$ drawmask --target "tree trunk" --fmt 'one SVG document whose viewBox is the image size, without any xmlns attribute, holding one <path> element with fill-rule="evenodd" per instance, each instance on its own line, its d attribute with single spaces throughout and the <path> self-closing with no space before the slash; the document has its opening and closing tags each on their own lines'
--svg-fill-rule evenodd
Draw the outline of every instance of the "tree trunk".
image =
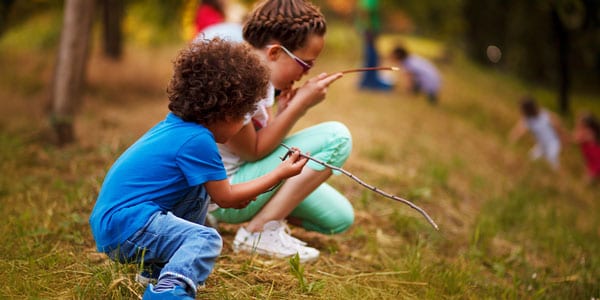
<svg viewBox="0 0 600 300">
<path fill-rule="evenodd" d="M 51 122 L 57 137 L 58 144 L 62 145 L 73 142 L 75 138 L 73 123 L 75 111 L 81 101 L 81 94 L 85 80 L 85 73 L 88 55 L 89 41 L 91 34 L 91 26 L 93 22 L 94 0 L 65 0 L 64 17 L 59 50 L 53 81 L 51 99 L 52 103 Z"/>
<path fill-rule="evenodd" d="M 7 20 L 10 13 L 10 11 L 15 1 L 16 0 L 2 0 L 4 1 L 0 1 L 0 37 L 2 36 L 8 24 L 8 20 Z"/>
<path fill-rule="evenodd" d="M 107 57 L 116 60 L 120 59 L 122 52 L 122 30 L 121 26 L 124 10 L 124 2 L 121 0 L 102 0 L 104 45 L 104 52 Z"/>
<path fill-rule="evenodd" d="M 565 115 L 570 112 L 569 100 L 570 78 L 570 67 L 568 58 L 570 49 L 570 42 L 568 30 L 562 22 L 555 8 L 552 12 L 552 17 L 558 45 L 557 61 L 559 86 L 558 97 L 558 105 L 561 114 Z"/>
</svg>

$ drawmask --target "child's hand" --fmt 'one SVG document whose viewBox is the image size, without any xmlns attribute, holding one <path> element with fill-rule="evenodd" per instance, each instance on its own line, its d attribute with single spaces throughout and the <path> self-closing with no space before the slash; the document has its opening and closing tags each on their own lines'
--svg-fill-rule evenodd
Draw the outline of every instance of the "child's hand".
<svg viewBox="0 0 600 300">
<path fill-rule="evenodd" d="M 300 155 L 299 149 L 292 147 L 291 153 L 288 158 L 283 161 L 278 167 L 277 169 L 282 177 L 282 179 L 288 178 L 299 174 L 304 166 L 308 162 L 308 158 Z"/>
<path fill-rule="evenodd" d="M 290 101 L 295 103 L 300 101 L 299 105 L 303 105 L 307 109 L 321 102 L 325 98 L 327 91 L 328 86 L 338 79 L 344 75 L 341 73 L 328 74 L 326 73 L 322 73 L 317 76 L 308 80 L 304 85 L 297 90 L 294 96 Z"/>
<path fill-rule="evenodd" d="M 294 89 L 289 89 L 282 91 L 278 98 L 277 99 L 278 113 L 280 113 L 286 109 L 290 101 L 295 95 L 298 89 L 296 88 Z"/>
</svg>

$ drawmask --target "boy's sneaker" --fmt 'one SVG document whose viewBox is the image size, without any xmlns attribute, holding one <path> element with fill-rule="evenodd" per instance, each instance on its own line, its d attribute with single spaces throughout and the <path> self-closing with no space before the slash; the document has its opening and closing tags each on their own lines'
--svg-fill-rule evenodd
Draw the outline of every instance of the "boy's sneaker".
<svg viewBox="0 0 600 300">
<path fill-rule="evenodd" d="M 135 275 L 135 281 L 139 283 L 143 286 L 145 287 L 152 283 L 156 283 L 157 280 L 156 279 L 149 276 L 145 273 L 143 272 Z"/>
<path fill-rule="evenodd" d="M 303 242 L 293 237 L 288 233 L 289 229 L 283 221 L 270 221 L 265 224 L 262 232 L 258 232 L 252 233 L 247 231 L 244 227 L 240 227 L 233 241 L 233 248 L 236 253 L 240 251 L 253 252 L 272 256 L 280 258 L 291 257 L 297 253 L 302 263 L 316 260 L 319 256 L 319 252 L 316 248 L 309 247 Z"/>
<path fill-rule="evenodd" d="M 173 300 L 177 299 L 186 300 L 195 300 L 187 293 L 183 287 L 177 286 L 173 289 L 161 292 L 155 292 L 153 284 L 149 284 L 146 289 L 143 295 L 142 300 L 169 300 L 173 299 Z"/>
<path fill-rule="evenodd" d="M 140 273 L 136 274 L 135 279 L 135 281 L 139 283 L 143 286 L 145 287 L 149 284 L 155 284 L 157 283 L 161 268 L 152 266 L 146 266 Z"/>
</svg>

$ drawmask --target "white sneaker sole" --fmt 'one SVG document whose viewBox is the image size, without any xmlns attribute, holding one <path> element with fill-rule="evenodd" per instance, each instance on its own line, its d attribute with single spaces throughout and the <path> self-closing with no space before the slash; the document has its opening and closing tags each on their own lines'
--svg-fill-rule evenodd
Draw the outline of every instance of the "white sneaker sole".
<svg viewBox="0 0 600 300">
<path fill-rule="evenodd" d="M 249 246 L 245 244 L 238 244 L 234 243 L 233 246 L 234 253 L 238 253 L 244 251 L 244 252 L 255 253 L 272 257 L 279 258 L 288 258 L 294 255 L 294 254 L 287 255 L 255 247 Z M 319 258 L 320 255 L 313 257 L 304 257 L 300 256 L 300 263 L 307 263 L 315 261 Z"/>
</svg>

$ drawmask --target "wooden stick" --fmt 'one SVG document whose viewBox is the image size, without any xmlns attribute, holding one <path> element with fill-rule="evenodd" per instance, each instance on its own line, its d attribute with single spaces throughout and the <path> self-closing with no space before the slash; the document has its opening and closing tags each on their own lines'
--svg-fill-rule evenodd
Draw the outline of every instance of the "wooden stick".
<svg viewBox="0 0 600 300">
<path fill-rule="evenodd" d="M 379 189 L 364 182 L 357 177 L 351 173 L 341 168 L 326 163 L 310 156 L 302 153 L 299 154 L 304 157 L 330 169 L 338 171 L 349 177 L 355 181 L 368 189 L 386 197 L 403 203 L 418 211 L 422 215 L 423 215 L 430 224 L 437 230 L 439 230 L 438 226 L 428 214 L 421 208 L 411 202 L 407 200 L 391 194 L 385 192 Z M 292 148 L 282 143 L 280 145 L 292 152 Z M 281 159 L 285 160 L 290 152 Z"/>
<path fill-rule="evenodd" d="M 385 70 L 394 71 L 398 71 L 401 69 L 398 67 L 367 67 L 363 68 L 349 69 L 339 72 L 340 73 L 344 73 L 342 74 L 357 72 L 361 72 L 379 70 Z"/>
</svg>

